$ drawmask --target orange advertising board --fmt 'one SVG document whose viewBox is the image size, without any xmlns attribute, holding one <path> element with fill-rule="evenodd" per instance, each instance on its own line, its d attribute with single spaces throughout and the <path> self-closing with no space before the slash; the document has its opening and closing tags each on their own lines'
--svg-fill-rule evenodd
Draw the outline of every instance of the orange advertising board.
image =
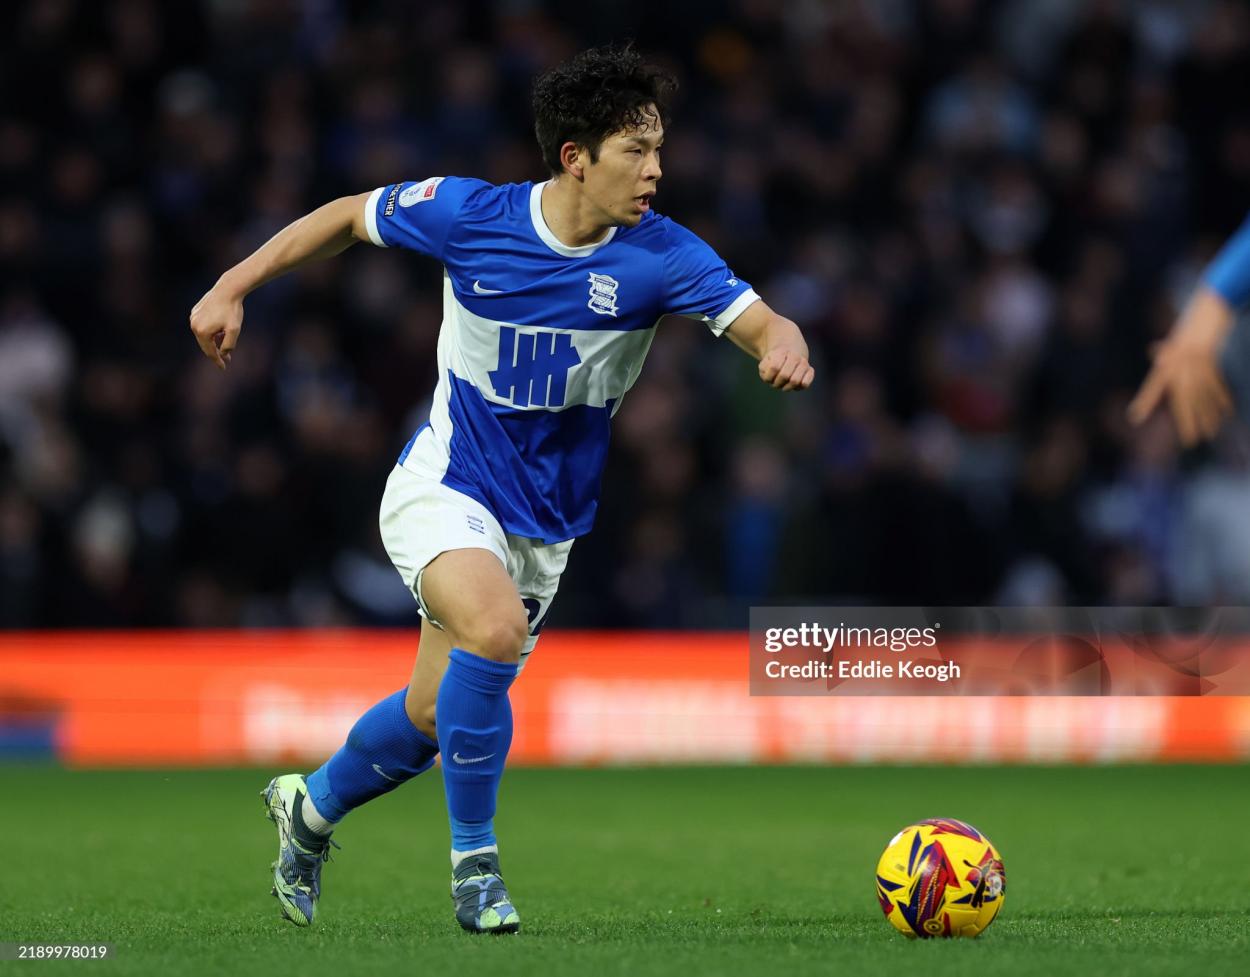
<svg viewBox="0 0 1250 977">
<path fill-rule="evenodd" d="M 529 764 L 875 762 L 1129 762 L 1250 759 L 1250 697 L 778 697 L 749 695 L 747 634 L 549 632 L 545 636 L 511 692 L 516 728 L 510 761 Z M 352 630 L 307 632 L 16 633 L 0 636 L 0 739 L 38 743 L 41 730 L 54 755 L 73 765 L 162 765 L 317 762 L 336 749 L 357 717 L 378 699 L 405 684 L 417 649 L 414 632 Z"/>
</svg>

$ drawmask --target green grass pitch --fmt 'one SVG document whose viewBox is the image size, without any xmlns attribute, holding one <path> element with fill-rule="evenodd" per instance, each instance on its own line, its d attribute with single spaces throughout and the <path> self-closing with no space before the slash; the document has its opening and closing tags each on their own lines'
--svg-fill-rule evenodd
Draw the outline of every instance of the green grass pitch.
<svg viewBox="0 0 1250 977">
<path fill-rule="evenodd" d="M 922 973 L 926 974 L 1118 975 L 1242 973 L 1250 952 L 1249 770 L 1234 766 L 1035 768 L 941 767 L 512 770 L 505 777 L 499 818 L 504 872 L 524 921 L 517 937 L 477 937 L 459 932 L 451 913 L 446 826 L 437 771 L 354 813 L 335 834 L 343 847 L 327 867 L 317 927 L 300 930 L 281 920 L 267 880 L 277 842 L 257 794 L 273 771 L 68 772 L 50 767 L 0 766 L 4 851 L 0 881 L 0 941 L 115 943 L 113 961 L 33 963 L 38 973 L 210 974 L 629 975 Z M 906 941 L 886 923 L 874 899 L 873 870 L 883 847 L 898 827 L 930 815 L 968 819 L 991 837 L 1004 855 L 1009 886 L 1003 911 L 984 937 L 975 941 Z"/>
</svg>

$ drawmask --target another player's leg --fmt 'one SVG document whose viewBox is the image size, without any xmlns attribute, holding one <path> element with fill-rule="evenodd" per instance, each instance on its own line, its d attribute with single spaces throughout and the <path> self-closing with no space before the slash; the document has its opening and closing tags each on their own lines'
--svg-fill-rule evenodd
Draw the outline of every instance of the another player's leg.
<svg viewBox="0 0 1250 977">
<path fill-rule="evenodd" d="M 424 731 L 405 708 L 409 690 L 407 686 L 379 701 L 356 722 L 342 747 L 307 779 L 296 773 L 276 778 L 262 791 L 268 816 L 276 824 L 279 836 L 279 855 L 273 866 L 273 892 L 285 917 L 297 925 L 309 925 L 314 921 L 320 893 L 321 865 L 329 858 L 330 836 L 338 822 L 350 811 L 389 791 L 433 766 L 438 750 L 432 727 Z M 446 662 L 447 646 L 438 630 L 424 623 L 418 659 L 440 673 Z"/>
<path fill-rule="evenodd" d="M 423 570 L 420 586 L 421 599 L 433 618 L 443 624 L 451 649 L 435 698 L 436 727 L 443 754 L 443 772 L 452 835 L 453 897 L 460 926 L 472 932 L 516 932 L 520 920 L 501 877 L 494 823 L 497 795 L 512 737 L 512 715 L 507 693 L 518 671 L 518 663 L 529 635 L 527 615 L 516 587 L 498 556 L 484 549 L 460 549 L 442 553 Z M 427 681 L 418 690 L 414 681 L 414 699 L 428 703 L 431 689 Z"/>
</svg>

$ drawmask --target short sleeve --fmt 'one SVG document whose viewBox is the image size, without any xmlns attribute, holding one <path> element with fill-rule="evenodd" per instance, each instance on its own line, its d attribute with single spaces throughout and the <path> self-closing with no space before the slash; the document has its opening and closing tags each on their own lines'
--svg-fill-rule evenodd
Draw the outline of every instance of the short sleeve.
<svg viewBox="0 0 1250 977">
<path fill-rule="evenodd" d="M 715 336 L 720 336 L 739 315 L 759 298 L 751 286 L 735 276 L 716 252 L 699 237 L 681 225 L 670 221 L 667 226 L 668 240 L 666 251 L 664 311 L 704 321 Z"/>
<path fill-rule="evenodd" d="M 421 181 L 397 183 L 378 188 L 368 198 L 365 208 L 365 224 L 371 242 L 380 247 L 400 247 L 420 252 L 442 260 L 448 235 L 465 201 L 474 191 L 489 185 L 479 180 L 451 177 L 432 177 Z"/>
<path fill-rule="evenodd" d="M 1224 246 L 1209 266 L 1204 276 L 1206 284 L 1220 295 L 1234 308 L 1238 309 L 1250 302 L 1250 217 Z"/>
</svg>

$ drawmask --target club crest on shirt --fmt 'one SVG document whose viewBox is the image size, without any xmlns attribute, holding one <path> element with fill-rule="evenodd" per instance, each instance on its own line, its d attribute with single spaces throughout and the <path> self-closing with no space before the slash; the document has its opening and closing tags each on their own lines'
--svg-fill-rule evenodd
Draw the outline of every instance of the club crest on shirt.
<svg viewBox="0 0 1250 977">
<path fill-rule="evenodd" d="M 588 278 L 590 285 L 588 307 L 597 314 L 617 316 L 618 310 L 616 302 L 619 285 L 618 281 L 610 276 L 590 272 Z"/>
</svg>

